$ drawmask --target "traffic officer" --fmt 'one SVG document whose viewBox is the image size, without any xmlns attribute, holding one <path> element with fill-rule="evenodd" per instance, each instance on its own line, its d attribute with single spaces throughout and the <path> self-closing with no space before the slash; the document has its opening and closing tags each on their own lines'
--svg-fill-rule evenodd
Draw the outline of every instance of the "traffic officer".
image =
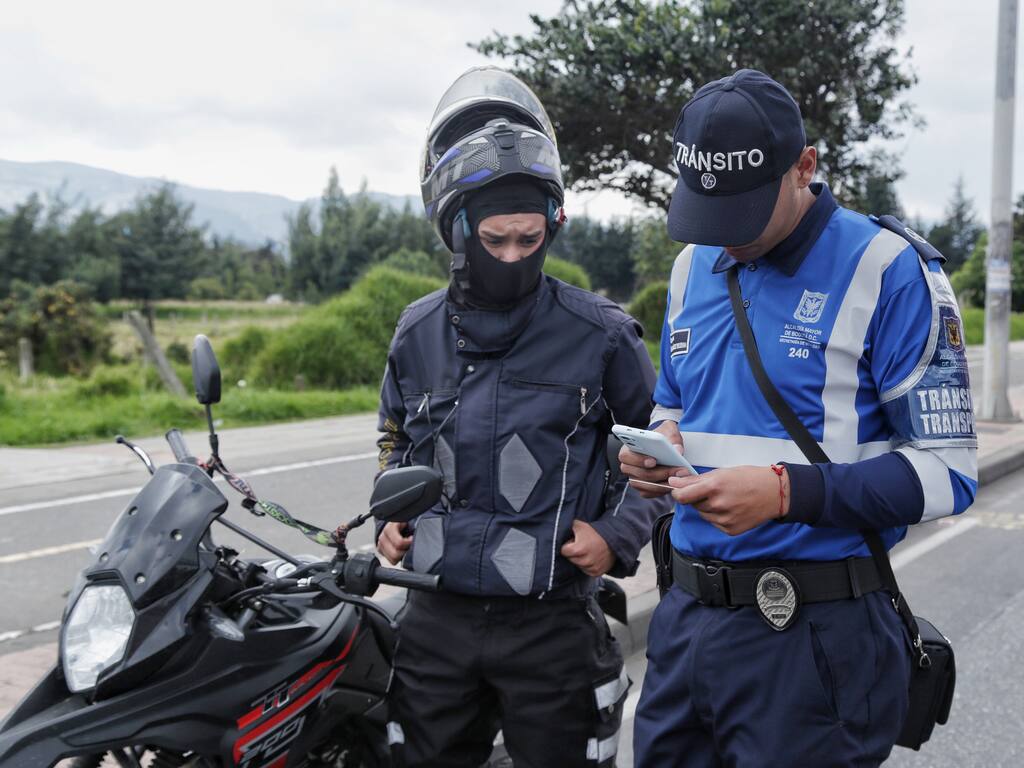
<svg viewBox="0 0 1024 768">
<path fill-rule="evenodd" d="M 652 421 L 699 471 L 686 477 L 626 449 L 619 454 L 624 472 L 639 480 L 670 484 L 676 505 L 671 530 L 674 584 L 653 615 L 648 642 L 648 668 L 635 720 L 635 765 L 647 768 L 681 765 L 806 766 L 878 764 L 889 755 L 907 710 L 910 658 L 907 634 L 873 564 L 861 530 L 875 529 L 889 548 L 905 536 L 908 525 L 965 512 L 977 492 L 976 445 L 961 319 L 938 253 L 916 234 L 892 219 L 879 221 L 838 206 L 825 184 L 815 183 L 816 149 L 807 145 L 799 108 L 784 87 L 759 71 L 743 70 L 701 87 L 682 109 L 673 136 L 679 176 L 668 216 L 669 234 L 686 245 L 672 268 L 661 346 L 661 363 Z M 743 305 L 768 376 L 831 460 L 831 464 L 809 464 L 759 392 L 734 321 L 727 284 L 730 271 L 737 274 Z M 762 612 L 756 602 L 771 590 L 789 608 Z M 767 567 L 781 565 L 786 578 L 765 581 Z M 645 495 L 669 492 L 639 484 Z"/>
<path fill-rule="evenodd" d="M 451 285 L 410 305 L 402 314 L 389 353 L 380 404 L 380 469 L 411 464 L 435 466 L 444 476 L 445 501 L 411 525 L 387 524 L 379 535 L 378 548 L 385 557 L 419 572 L 441 574 L 442 594 L 412 593 L 400 619 L 402 638 L 396 657 L 389 736 L 397 763 L 408 766 L 480 766 L 489 756 L 499 725 L 515 766 L 613 766 L 623 704 L 629 686 L 621 655 L 594 597 L 601 574 L 632 575 L 659 504 L 642 499 L 609 465 L 606 445 L 612 422 L 646 426 L 656 377 L 637 323 L 612 302 L 542 274 L 545 255 L 562 222 L 563 186 L 554 132 L 541 103 L 519 79 L 494 67 L 464 73 L 444 94 L 429 128 L 421 179 L 426 212 L 451 255 Z"/>
</svg>

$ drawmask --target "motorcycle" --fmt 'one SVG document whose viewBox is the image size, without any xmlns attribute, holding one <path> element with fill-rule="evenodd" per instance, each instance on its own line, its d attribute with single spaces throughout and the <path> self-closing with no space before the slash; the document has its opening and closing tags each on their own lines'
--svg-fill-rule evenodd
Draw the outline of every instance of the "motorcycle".
<svg viewBox="0 0 1024 768">
<path fill-rule="evenodd" d="M 406 522 L 438 503 L 444 483 L 435 469 L 417 466 L 391 470 L 377 479 L 368 510 L 331 533 L 293 518 L 281 505 L 258 498 L 248 483 L 228 470 L 219 454 L 210 406 L 220 401 L 220 370 L 207 338 L 199 335 L 194 343 L 192 363 L 196 397 L 206 410 L 212 457 L 201 463 L 190 452 L 179 430 L 165 435 L 177 461 L 157 468 L 141 448 L 118 436 L 144 462 L 152 477 L 119 516 L 71 590 L 60 628 L 59 661 L 0 724 L 0 767 L 48 768 L 69 757 L 73 768 L 96 768 L 111 758 L 121 768 L 294 768 L 365 768 L 387 764 L 386 702 L 399 628 L 388 612 L 369 598 L 381 584 L 424 590 L 438 590 L 438 577 L 383 567 L 372 554 L 348 554 L 346 533 L 370 520 Z M 212 480 L 218 474 L 243 496 L 243 506 L 255 514 L 271 516 L 334 550 L 331 559 L 298 559 L 223 517 L 229 501 Z M 275 555 L 268 563 L 246 559 L 212 539 L 213 524 L 221 524 Z"/>
</svg>

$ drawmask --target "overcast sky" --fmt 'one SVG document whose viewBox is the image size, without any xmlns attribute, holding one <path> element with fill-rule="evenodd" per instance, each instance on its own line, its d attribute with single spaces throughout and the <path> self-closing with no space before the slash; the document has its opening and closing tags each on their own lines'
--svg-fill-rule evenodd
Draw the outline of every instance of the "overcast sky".
<svg viewBox="0 0 1024 768">
<path fill-rule="evenodd" d="M 465 46 L 497 29 L 508 33 L 529 31 L 528 12 L 552 15 L 561 0 L 529 0 L 519 3 L 448 0 L 444 3 L 391 0 L 305 0 L 298 2 L 183 0 L 167 3 L 89 1 L 11 0 L 0 14 L 0 158 L 21 161 L 64 160 L 204 187 L 271 192 L 298 199 L 320 194 L 330 166 L 337 165 L 344 188 L 354 190 L 365 177 L 371 189 L 398 194 L 418 194 L 417 166 L 425 127 L 441 91 L 463 70 L 484 60 Z M 920 80 L 910 96 L 928 125 L 892 146 L 902 157 L 906 178 L 897 186 L 907 213 L 933 219 L 941 215 L 956 177 L 961 174 L 982 218 L 988 219 L 997 0 L 908 0 L 905 42 Z M 603 216 L 630 211 L 620 199 L 590 194 L 570 198 L 570 210 Z M 1024 94 L 1019 93 L 1014 168 L 1015 197 L 1024 187 Z M 1017 83 L 1024 83 L 1024 57 L 1019 56 Z"/>
</svg>

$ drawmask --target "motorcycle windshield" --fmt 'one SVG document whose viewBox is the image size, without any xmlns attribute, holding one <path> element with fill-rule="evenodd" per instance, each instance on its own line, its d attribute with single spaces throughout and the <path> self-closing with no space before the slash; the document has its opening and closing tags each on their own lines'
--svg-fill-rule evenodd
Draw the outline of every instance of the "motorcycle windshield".
<svg viewBox="0 0 1024 768">
<path fill-rule="evenodd" d="M 136 609 L 142 608 L 185 584 L 200 567 L 199 544 L 210 525 L 226 509 L 228 501 L 201 469 L 190 464 L 172 464 L 160 467 L 115 522 L 96 552 L 96 561 L 82 573 L 88 581 L 117 573 Z"/>
</svg>

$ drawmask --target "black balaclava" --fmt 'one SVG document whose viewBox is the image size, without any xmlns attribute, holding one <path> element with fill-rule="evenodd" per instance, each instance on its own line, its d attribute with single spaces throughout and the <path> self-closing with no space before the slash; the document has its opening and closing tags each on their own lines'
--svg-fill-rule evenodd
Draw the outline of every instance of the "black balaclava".
<svg viewBox="0 0 1024 768">
<path fill-rule="evenodd" d="M 467 263 L 469 268 L 469 286 L 461 292 L 469 304 L 483 309 L 503 309 L 514 305 L 534 291 L 539 282 L 550 238 L 550 231 L 547 225 L 549 206 L 547 193 L 542 186 L 526 178 L 509 177 L 481 188 L 470 195 L 465 205 L 466 216 L 471 232 L 465 243 Z M 532 253 L 517 262 L 503 262 L 490 254 L 480 239 L 478 230 L 480 222 L 490 216 L 516 213 L 541 213 L 546 220 L 543 239 Z"/>
</svg>

